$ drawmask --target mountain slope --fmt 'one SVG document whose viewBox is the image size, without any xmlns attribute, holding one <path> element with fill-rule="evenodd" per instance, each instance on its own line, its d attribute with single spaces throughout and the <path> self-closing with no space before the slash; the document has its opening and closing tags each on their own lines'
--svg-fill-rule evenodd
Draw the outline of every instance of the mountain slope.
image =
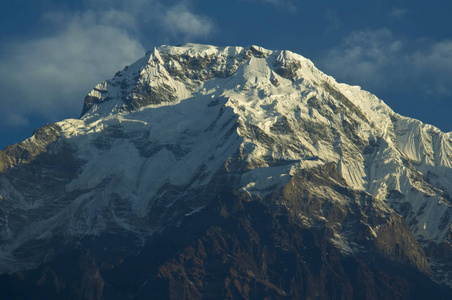
<svg viewBox="0 0 452 300">
<path fill-rule="evenodd" d="M 149 52 L 140 60 L 116 74 L 114 78 L 96 86 L 85 99 L 81 118 L 65 120 L 43 127 L 27 140 L 0 153 L 0 205 L 1 271 L 9 273 L 33 268 L 73 249 L 89 249 L 97 263 L 115 263 L 121 259 L 152 251 L 152 239 L 165 234 L 167 228 L 183 232 L 187 220 L 203 214 L 203 210 L 215 203 L 222 192 L 235 190 L 250 203 L 258 203 L 277 216 L 285 216 L 300 237 L 311 231 L 321 243 L 321 253 L 337 251 L 337 259 L 353 258 L 355 266 L 362 265 L 391 278 L 394 267 L 409 287 L 414 284 L 406 276 L 410 268 L 446 286 L 452 286 L 451 214 L 452 176 L 452 135 L 419 121 L 398 115 L 375 96 L 359 88 L 341 84 L 316 69 L 310 61 L 289 51 L 272 51 L 257 47 L 219 47 L 189 44 L 181 47 L 162 46 Z M 276 298 L 298 293 L 271 280 L 253 284 L 255 291 L 272 290 Z M 188 265 L 179 261 L 162 265 L 157 277 L 168 279 Z M 357 283 L 350 279 L 338 284 L 343 295 L 352 295 Z M 196 298 L 208 295 L 207 291 L 184 291 Z M 220 252 L 237 257 L 237 252 L 222 248 Z M 232 240 L 236 239 L 239 229 L 228 232 Z M 408 287 L 400 298 L 408 298 L 412 290 Z M 271 252 L 278 260 L 282 254 L 275 248 Z M 380 263 L 387 267 L 379 271 L 374 270 Z M 320 276 L 313 280 L 313 285 L 324 279 Z M 243 298 L 250 297 L 241 286 Z"/>
</svg>

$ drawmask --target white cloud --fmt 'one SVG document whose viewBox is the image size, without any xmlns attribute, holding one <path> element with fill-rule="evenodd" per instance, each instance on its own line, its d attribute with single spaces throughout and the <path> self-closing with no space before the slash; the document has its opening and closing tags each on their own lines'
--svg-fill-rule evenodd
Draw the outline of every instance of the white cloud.
<svg viewBox="0 0 452 300">
<path fill-rule="evenodd" d="M 327 27 L 326 31 L 335 31 L 339 30 L 342 26 L 342 22 L 340 20 L 336 11 L 331 9 L 327 9 L 326 11 L 325 18 L 329 25 Z"/>
<path fill-rule="evenodd" d="M 416 50 L 410 57 L 414 74 L 419 82 L 419 88 L 422 88 L 425 93 L 436 98 L 448 97 L 452 96 L 452 40 L 446 40 L 433 43 L 425 49 Z"/>
<path fill-rule="evenodd" d="M 292 1 L 284 0 L 263 0 L 261 1 L 266 2 L 276 5 L 293 5 Z"/>
<path fill-rule="evenodd" d="M 340 45 L 326 52 L 319 62 L 321 69 L 334 76 L 341 81 L 360 85 L 374 92 L 403 91 L 404 93 L 439 99 L 452 95 L 452 40 L 437 41 L 422 39 L 412 41 L 400 38 L 394 35 L 386 29 L 353 32 L 344 39 Z"/>
<path fill-rule="evenodd" d="M 189 39 L 196 37 L 203 37 L 207 36 L 212 33 L 214 27 L 213 23 L 209 18 L 192 13 L 185 4 L 180 4 L 170 8 L 165 15 L 164 21 L 167 28 L 170 32 L 176 35 L 182 35 Z"/>
<path fill-rule="evenodd" d="M 408 9 L 406 8 L 402 8 L 394 7 L 391 11 L 390 16 L 396 19 L 401 20 L 405 17 L 408 12 Z"/>
<path fill-rule="evenodd" d="M 140 43 L 132 38 L 122 29 L 98 23 L 96 14 L 88 12 L 78 14 L 67 20 L 67 16 L 55 14 L 45 16 L 48 21 L 50 17 L 55 25 L 63 27 L 58 33 L 49 37 L 41 37 L 33 40 L 17 42 L 6 47 L 7 54 L 1 58 L 0 71 L 0 90 L 2 90 L 2 110 L 0 114 L 0 125 L 8 126 L 26 125 L 27 116 L 32 114 L 49 119 L 59 118 L 63 116 L 77 117 L 81 109 L 85 94 L 98 82 L 111 77 L 115 72 L 143 55 L 145 51 Z"/>
<path fill-rule="evenodd" d="M 344 39 L 341 45 L 328 51 L 321 61 L 323 68 L 328 72 L 339 75 L 341 79 L 350 82 L 359 83 L 376 88 L 380 88 L 386 84 L 386 68 L 390 67 L 399 60 L 398 53 L 401 46 L 402 42 L 396 39 L 389 30 L 384 29 L 373 31 L 362 31 L 354 32 Z"/>
<path fill-rule="evenodd" d="M 296 4 L 297 2 L 293 0 L 244 0 L 242 1 L 255 2 L 259 2 L 271 4 L 273 5 L 287 9 L 289 11 L 293 12 L 297 10 L 297 6 Z"/>
<path fill-rule="evenodd" d="M 78 117 L 82 109 L 84 96 L 99 82 L 111 78 L 115 72 L 132 63 L 143 55 L 147 49 L 143 46 L 153 42 L 151 32 L 161 36 L 177 35 L 178 40 L 189 38 L 206 36 L 212 32 L 213 24 L 208 18 L 194 13 L 185 5 L 168 7 L 160 0 L 83 0 L 84 6 L 79 12 L 57 11 L 49 12 L 42 15 L 38 30 L 39 34 L 22 40 L 16 40 L 0 45 L 0 102 L 2 106 L 0 113 L 0 126 L 20 126 L 27 125 L 29 116 L 43 118 L 50 122 L 66 117 Z"/>
</svg>

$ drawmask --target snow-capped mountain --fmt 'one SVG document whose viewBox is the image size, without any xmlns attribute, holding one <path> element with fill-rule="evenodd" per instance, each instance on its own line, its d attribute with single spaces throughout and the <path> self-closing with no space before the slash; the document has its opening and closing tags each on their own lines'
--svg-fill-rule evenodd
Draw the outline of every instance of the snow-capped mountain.
<svg viewBox="0 0 452 300">
<path fill-rule="evenodd" d="M 0 272 L 9 273 L 35 268 L 73 249 L 89 249 L 96 263 L 141 255 L 156 236 L 161 236 L 171 227 L 183 232 L 190 219 L 209 218 L 207 212 L 225 189 L 240 194 L 245 208 L 255 202 L 276 214 L 287 216 L 299 229 L 315 232 L 342 257 L 357 257 L 371 266 L 381 259 L 413 268 L 445 286 L 452 287 L 452 134 L 394 112 L 382 100 L 358 87 L 339 83 L 316 68 L 310 60 L 289 51 L 272 51 L 257 47 L 222 47 L 189 44 L 180 47 L 160 46 L 110 79 L 97 85 L 86 97 L 80 119 L 70 119 L 44 126 L 28 140 L 6 148 L 0 155 Z M 178 271 L 167 266 L 159 271 L 162 278 L 171 278 Z M 252 227 L 257 217 L 249 212 L 247 221 Z M 210 295 L 200 288 L 189 295 Z M 274 293 L 293 295 L 282 287 Z"/>
</svg>

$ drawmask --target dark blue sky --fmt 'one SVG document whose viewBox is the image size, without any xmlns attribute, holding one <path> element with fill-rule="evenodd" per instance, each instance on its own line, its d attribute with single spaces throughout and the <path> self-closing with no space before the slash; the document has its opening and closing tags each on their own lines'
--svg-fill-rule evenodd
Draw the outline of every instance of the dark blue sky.
<svg viewBox="0 0 452 300">
<path fill-rule="evenodd" d="M 450 13 L 452 5 L 449 1 L 393 1 L 373 0 L 364 1 L 280 0 L 181 1 L 145 0 L 78 0 L 74 1 L 38 0 L 5 0 L 0 3 L 0 149 L 29 137 L 35 129 L 46 123 L 79 116 L 85 95 L 99 82 L 110 78 L 119 70 L 141 57 L 147 50 L 162 44 L 179 44 L 187 42 L 206 43 L 220 46 L 233 45 L 247 46 L 254 44 L 270 49 L 288 49 L 311 59 L 318 68 L 342 82 L 361 86 L 378 96 L 397 112 L 434 125 L 445 131 L 452 131 L 452 50 Z"/>
</svg>

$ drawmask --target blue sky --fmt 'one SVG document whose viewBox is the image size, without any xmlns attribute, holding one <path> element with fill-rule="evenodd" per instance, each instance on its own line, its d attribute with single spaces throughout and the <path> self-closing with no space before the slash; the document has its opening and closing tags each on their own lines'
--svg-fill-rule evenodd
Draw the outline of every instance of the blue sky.
<svg viewBox="0 0 452 300">
<path fill-rule="evenodd" d="M 435 125 L 444 131 L 452 131 L 452 36 L 450 16 L 452 2 L 435 0 L 429 1 L 370 0 L 366 1 L 308 0 L 233 0 L 229 1 L 185 0 L 109 0 L 3 0 L 0 5 L 0 149 L 29 137 L 33 130 L 46 123 L 79 116 L 85 95 L 98 83 L 111 77 L 119 70 L 143 56 L 146 51 L 162 44 L 176 45 L 191 42 L 222 46 L 231 45 L 247 46 L 254 44 L 270 49 L 288 49 L 311 59 L 318 68 L 342 82 L 361 86 L 381 98 L 398 113 Z"/>
</svg>

